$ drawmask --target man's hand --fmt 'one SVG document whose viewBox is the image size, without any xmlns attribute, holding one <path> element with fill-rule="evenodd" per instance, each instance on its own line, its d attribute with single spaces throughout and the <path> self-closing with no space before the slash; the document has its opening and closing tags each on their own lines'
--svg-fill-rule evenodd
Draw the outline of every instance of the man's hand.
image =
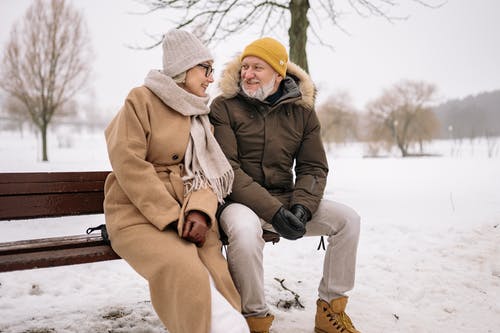
<svg viewBox="0 0 500 333">
<path fill-rule="evenodd" d="M 285 238 L 291 240 L 295 240 L 302 237 L 305 233 L 305 227 L 303 223 L 292 213 L 288 210 L 281 206 L 278 211 L 273 217 L 271 224 L 278 233 Z"/>
<path fill-rule="evenodd" d="M 305 226 L 307 222 L 311 219 L 311 214 L 308 208 L 300 204 L 296 204 L 292 206 L 290 210 L 304 225 Z"/>
<path fill-rule="evenodd" d="M 197 211 L 190 211 L 186 216 L 183 228 L 182 238 L 186 239 L 186 240 L 196 244 L 197 247 L 202 247 L 205 242 L 206 238 L 206 233 L 208 232 L 209 228 L 207 221 L 207 217 L 204 213 Z"/>
</svg>

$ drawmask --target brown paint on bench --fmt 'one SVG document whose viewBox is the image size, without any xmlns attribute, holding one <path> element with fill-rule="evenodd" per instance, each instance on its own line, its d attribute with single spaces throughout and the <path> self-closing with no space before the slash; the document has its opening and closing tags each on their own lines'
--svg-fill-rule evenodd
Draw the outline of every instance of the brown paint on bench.
<svg viewBox="0 0 500 333">
<path fill-rule="evenodd" d="M 47 172 L 25 173 L 0 173 L 0 220 L 11 220 L 78 215 L 103 214 L 104 183 L 109 171 L 92 171 L 88 172 Z M 101 236 L 83 234 L 74 236 L 57 237 L 0 243 L 0 272 L 87 263 L 109 260 L 121 259 Z M 279 234 L 264 232 L 263 237 L 265 241 L 275 243 L 279 241 Z"/>
</svg>

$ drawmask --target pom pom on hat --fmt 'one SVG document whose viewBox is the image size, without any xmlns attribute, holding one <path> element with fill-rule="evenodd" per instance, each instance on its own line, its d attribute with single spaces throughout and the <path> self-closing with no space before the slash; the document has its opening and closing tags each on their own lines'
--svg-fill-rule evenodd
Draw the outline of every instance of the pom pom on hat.
<svg viewBox="0 0 500 333">
<path fill-rule="evenodd" d="M 176 29 L 172 29 L 165 34 L 162 45 L 163 51 L 163 71 L 167 76 L 174 77 L 199 64 L 213 59 L 212 55 L 206 46 L 204 46 L 198 38 L 192 34 L 186 31 Z"/>
<path fill-rule="evenodd" d="M 281 43 L 274 39 L 269 37 L 267 37 L 256 40 L 248 45 L 244 50 L 240 58 L 241 61 L 247 56 L 255 56 L 260 58 L 265 61 L 277 72 L 283 77 L 285 77 L 287 68 L 288 59 L 288 55 L 285 47 Z"/>
</svg>

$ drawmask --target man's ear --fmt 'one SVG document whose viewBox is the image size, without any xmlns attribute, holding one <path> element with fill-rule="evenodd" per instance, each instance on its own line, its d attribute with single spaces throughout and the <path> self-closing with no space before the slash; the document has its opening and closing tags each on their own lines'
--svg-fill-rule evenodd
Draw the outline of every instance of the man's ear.
<svg viewBox="0 0 500 333">
<path fill-rule="evenodd" d="M 282 77 L 284 76 L 282 76 L 279 74 L 277 74 L 277 76 L 276 81 L 278 85 L 284 78 Z"/>
</svg>

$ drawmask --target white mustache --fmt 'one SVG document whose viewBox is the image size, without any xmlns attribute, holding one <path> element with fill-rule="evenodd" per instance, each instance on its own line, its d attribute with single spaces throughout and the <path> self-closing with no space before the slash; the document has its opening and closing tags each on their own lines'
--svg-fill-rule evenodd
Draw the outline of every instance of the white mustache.
<svg viewBox="0 0 500 333">
<path fill-rule="evenodd" d="M 243 81 L 246 83 L 249 84 L 257 84 L 261 82 L 260 80 L 256 79 L 248 79 Z"/>
</svg>

